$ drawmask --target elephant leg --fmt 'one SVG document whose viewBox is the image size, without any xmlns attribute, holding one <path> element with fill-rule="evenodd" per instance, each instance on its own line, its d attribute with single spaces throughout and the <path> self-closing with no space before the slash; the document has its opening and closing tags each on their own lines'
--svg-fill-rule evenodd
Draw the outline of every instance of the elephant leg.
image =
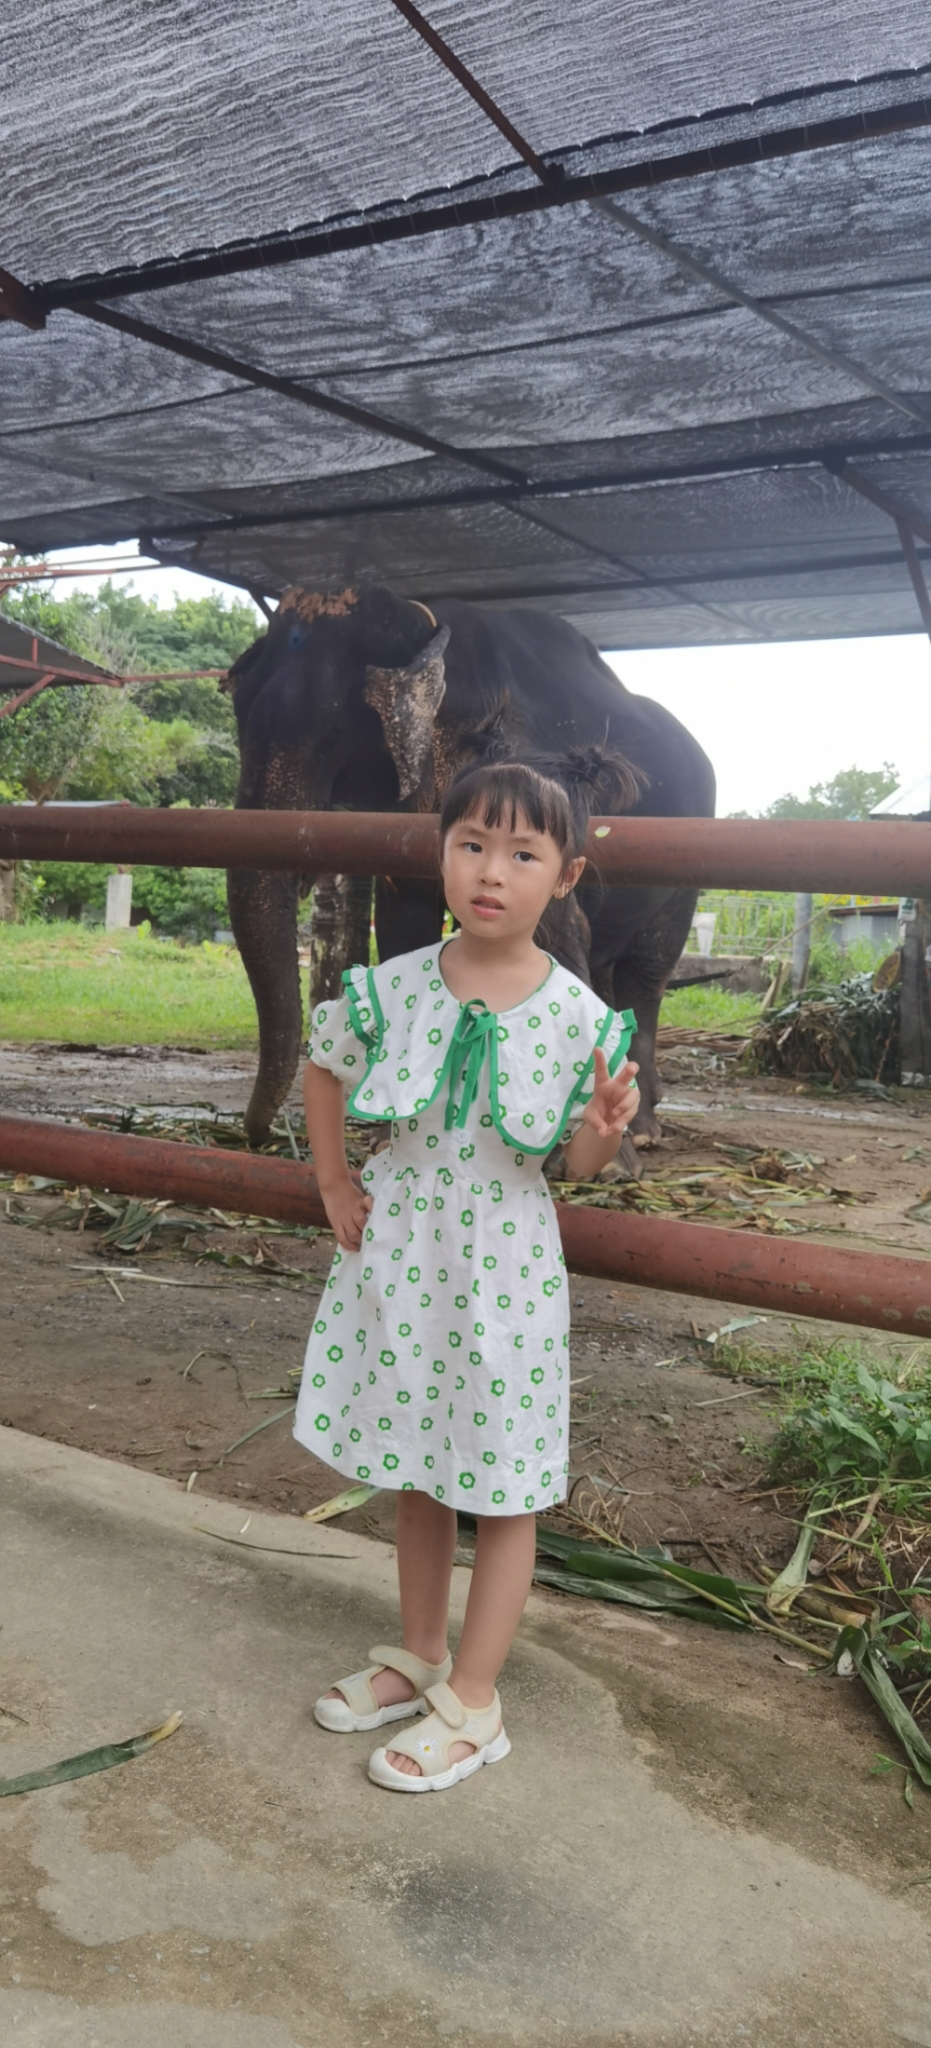
<svg viewBox="0 0 931 2048">
<path fill-rule="evenodd" d="M 614 1007 L 633 1009 L 638 1024 L 630 1049 L 630 1058 L 639 1062 L 640 1108 L 629 1129 L 635 1144 L 642 1146 L 660 1137 L 660 1126 L 655 1111 L 664 1091 L 657 1069 L 655 1043 L 661 1003 L 668 979 L 686 943 L 698 892 L 685 889 L 672 893 L 663 906 L 635 936 L 628 950 L 616 963 L 614 973 Z"/>
<path fill-rule="evenodd" d="M 359 962 L 368 966 L 371 922 L 372 878 L 363 876 L 331 875 L 319 877 L 314 888 L 311 944 L 310 1007 L 312 1013 L 318 1004 L 341 995 L 343 971 Z"/>
<path fill-rule="evenodd" d="M 259 1031 L 259 1069 L 244 1119 L 244 1129 L 251 1145 L 259 1146 L 267 1140 L 271 1122 L 288 1093 L 296 1073 L 304 1031 L 297 950 L 297 909 L 299 877 L 293 874 L 235 870 L 227 874 L 230 921 L 255 999 Z"/>
<path fill-rule="evenodd" d="M 409 951 L 420 950 L 438 942 L 442 932 L 444 905 L 439 883 L 378 877 L 375 886 L 375 928 L 379 960 L 383 961 Z"/>
</svg>

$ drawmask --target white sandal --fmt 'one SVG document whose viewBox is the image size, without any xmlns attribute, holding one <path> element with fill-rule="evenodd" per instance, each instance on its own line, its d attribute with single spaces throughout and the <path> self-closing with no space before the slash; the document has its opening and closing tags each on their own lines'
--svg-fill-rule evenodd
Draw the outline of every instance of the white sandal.
<svg viewBox="0 0 931 2048">
<path fill-rule="evenodd" d="M 369 1778 L 384 1788 L 413 1793 L 447 1789 L 478 1770 L 482 1765 L 503 1760 L 512 1748 L 502 1726 L 500 1701 L 496 1691 L 488 1708 L 473 1711 L 468 1709 L 445 1681 L 428 1686 L 424 1697 L 433 1710 L 421 1727 L 409 1729 L 390 1745 L 391 1749 L 411 1758 L 420 1766 L 420 1776 L 401 1771 L 389 1762 L 386 1747 L 377 1748 L 369 1762 Z M 456 1763 L 450 1763 L 449 1751 L 456 1742 L 473 1743 L 473 1753 Z"/>
<path fill-rule="evenodd" d="M 448 1651 L 442 1665 L 431 1665 L 405 1649 L 377 1644 L 369 1653 L 374 1662 L 363 1671 L 336 1683 L 342 1698 L 320 1697 L 314 1705 L 314 1717 L 319 1725 L 332 1732 L 354 1732 L 369 1731 L 394 1721 L 430 1712 L 423 1697 L 429 1687 L 447 1679 L 452 1668 L 452 1659 Z M 371 1682 L 378 1673 L 387 1668 L 406 1677 L 415 1686 L 415 1696 L 391 1705 L 380 1706 Z"/>
</svg>

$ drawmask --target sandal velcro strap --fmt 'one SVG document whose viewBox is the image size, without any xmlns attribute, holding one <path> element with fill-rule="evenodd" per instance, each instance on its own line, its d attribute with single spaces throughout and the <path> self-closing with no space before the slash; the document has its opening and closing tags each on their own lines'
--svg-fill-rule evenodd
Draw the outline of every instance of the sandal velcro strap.
<svg viewBox="0 0 931 2048">
<path fill-rule="evenodd" d="M 376 1783 L 402 1790 L 444 1789 L 488 1762 L 497 1761 L 509 1753 L 510 1744 L 501 1725 L 501 1704 L 496 1691 L 489 1706 L 478 1710 L 469 1709 L 444 1681 L 428 1688 L 425 1697 L 433 1712 L 417 1726 L 410 1728 L 372 1755 L 368 1773 Z M 389 1750 L 409 1758 L 418 1765 L 418 1774 L 408 1774 L 389 1761 Z M 453 1765 L 449 1754 L 458 1741 L 471 1746 L 471 1752 Z"/>
<path fill-rule="evenodd" d="M 386 1668 L 397 1672 L 409 1680 L 415 1687 L 418 1695 L 424 1694 L 428 1684 L 442 1679 L 452 1667 L 449 1653 L 440 1665 L 432 1665 L 401 1647 L 382 1645 L 375 1645 L 369 1652 L 373 1667 Z"/>
<path fill-rule="evenodd" d="M 441 1665 L 431 1665 L 406 1649 L 378 1644 L 370 1653 L 372 1662 L 367 1669 L 337 1682 L 332 1694 L 317 1700 L 314 1709 L 315 1718 L 321 1726 L 336 1732 L 353 1732 L 370 1729 L 413 1715 L 423 1715 L 428 1711 L 422 1699 L 428 1686 L 446 1680 L 452 1668 L 452 1659 L 448 1651 Z M 380 1673 L 388 1670 L 405 1677 L 414 1695 L 387 1705 L 380 1704 L 374 1685 Z"/>
<path fill-rule="evenodd" d="M 425 1689 L 424 1696 L 432 1707 L 449 1727 L 456 1730 L 461 1729 L 469 1717 L 469 1712 L 447 1682 L 441 1680 Z"/>
</svg>

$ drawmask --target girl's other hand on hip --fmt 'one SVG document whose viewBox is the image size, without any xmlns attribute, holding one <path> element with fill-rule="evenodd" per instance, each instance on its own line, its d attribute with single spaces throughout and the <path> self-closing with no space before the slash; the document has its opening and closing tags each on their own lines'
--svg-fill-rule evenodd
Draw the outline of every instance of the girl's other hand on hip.
<svg viewBox="0 0 931 2048">
<path fill-rule="evenodd" d="M 334 1186 L 321 1187 L 320 1191 L 330 1225 L 341 1248 L 347 1251 L 359 1251 L 367 1219 L 372 1207 L 372 1199 L 348 1176 Z"/>
</svg>

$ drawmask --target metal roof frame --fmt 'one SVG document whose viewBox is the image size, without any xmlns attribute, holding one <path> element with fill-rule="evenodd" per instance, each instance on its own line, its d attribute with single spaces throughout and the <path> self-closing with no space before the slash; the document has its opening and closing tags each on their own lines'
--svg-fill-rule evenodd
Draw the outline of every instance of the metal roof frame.
<svg viewBox="0 0 931 2048">
<path fill-rule="evenodd" d="M 319 418 L 322 432 L 347 434 L 345 454 L 331 437 L 323 467 L 286 474 L 279 451 L 261 488 L 239 484 L 227 453 L 206 478 L 186 456 L 172 465 L 119 441 L 119 412 L 101 391 L 100 421 L 116 460 L 81 421 L 39 420 L 26 395 L 0 442 L 18 508 L 4 524 L 23 548 L 143 536 L 157 556 L 226 577 L 257 595 L 334 573 L 377 574 L 413 591 L 554 604 L 615 645 L 633 620 L 633 644 L 662 644 L 665 637 L 778 638 L 827 616 L 839 630 L 920 630 L 931 618 L 921 559 L 931 545 L 931 500 L 914 465 L 931 447 L 931 393 L 913 373 L 889 374 L 869 327 L 892 293 L 931 298 L 931 277 L 907 264 L 864 275 L 849 265 L 813 282 L 788 265 L 776 291 L 717 259 L 713 236 L 669 232 L 654 207 L 665 192 L 733 193 L 732 178 L 791 164 L 853 162 L 852 151 L 899 146 L 931 125 L 931 61 L 863 70 L 857 79 L 809 80 L 791 88 L 540 151 L 449 38 L 410 0 L 381 0 L 381 22 L 391 8 L 514 157 L 440 195 L 435 188 L 281 231 L 43 280 L 0 270 L 0 320 L 34 330 L 27 348 L 69 350 L 67 321 L 97 330 L 102 351 L 84 353 L 110 376 L 126 348 L 155 353 L 197 371 L 190 402 L 193 451 L 206 404 L 230 438 L 231 404 L 250 392 L 267 401 L 280 448 L 289 444 L 288 408 Z M 441 428 L 442 384 L 424 385 L 432 358 L 395 348 L 307 373 L 269 360 L 268 336 L 254 349 L 217 344 L 232 307 L 243 339 L 263 299 L 230 300 L 229 291 L 288 268 L 306 294 L 312 264 L 332 285 L 334 258 L 375 259 L 406 244 L 461 247 L 463 230 L 529 229 L 535 218 L 610 225 L 625 251 L 639 243 L 656 286 L 624 321 L 571 329 L 548 315 L 545 331 L 508 334 L 506 317 L 459 351 L 441 348 L 432 359 L 438 378 L 491 376 L 524 351 L 527 384 L 567 345 L 580 369 L 616 334 L 626 372 L 635 331 L 643 332 L 645 363 L 673 334 L 686 370 L 696 322 L 718 337 L 728 307 L 751 325 L 731 328 L 748 388 L 773 360 L 786 386 L 785 360 L 811 364 L 798 378 L 801 405 L 769 435 L 765 414 L 702 419 L 691 391 L 690 452 L 676 459 L 675 432 L 652 432 L 652 460 L 638 461 L 636 432 L 618 441 L 619 460 L 572 461 L 572 437 L 501 436 L 477 405 L 458 410 L 479 432 Z M 672 513 L 669 542 L 640 545 L 645 504 Z M 784 524 L 768 553 L 751 538 L 771 503 Z M 156 405 L 126 405 L 127 428 L 158 413 L 158 379 L 149 380 Z M 724 507 L 724 523 L 707 544 L 701 514 Z M 131 305 L 137 295 L 155 296 L 157 318 L 140 318 Z M 752 354 L 753 329 L 789 358 Z M 379 376 L 395 390 L 393 404 L 370 403 Z M 471 19 L 434 0 L 458 36 Z M 635 191 L 646 197 L 650 218 L 618 202 Z M 849 517 L 856 501 L 878 513 L 880 525 Z M 430 514 L 433 546 L 426 547 L 416 512 Z M 608 452 L 596 405 L 591 440 Z M 689 280 L 689 290 L 668 292 L 662 275 Z M 572 234 L 558 244 L 571 280 Z M 806 382 L 823 395 L 813 409 L 801 395 Z M 196 297 L 216 284 L 228 290 L 217 302 Z M 408 449 L 415 464 L 408 474 L 392 455 Z M 600 0 L 587 0 L 586 19 L 598 21 Z M 546 24 L 548 0 L 535 0 L 536 17 Z M 719 491 L 744 476 L 745 493 Z"/>
</svg>

